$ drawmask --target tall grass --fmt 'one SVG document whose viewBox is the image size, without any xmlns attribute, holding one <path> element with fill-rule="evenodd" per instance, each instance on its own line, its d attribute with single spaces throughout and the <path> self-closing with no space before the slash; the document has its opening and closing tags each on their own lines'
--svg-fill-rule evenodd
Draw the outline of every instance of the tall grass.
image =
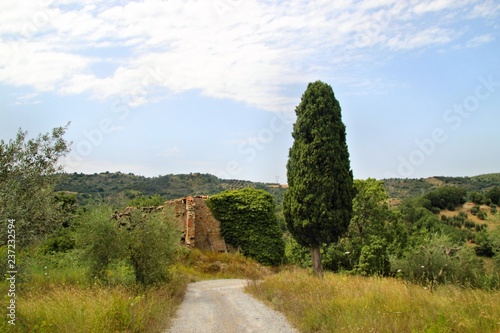
<svg viewBox="0 0 500 333">
<path fill-rule="evenodd" d="M 490 292 L 482 290 L 467 289 L 451 286 L 442 286 L 432 292 L 420 286 L 409 284 L 397 279 L 340 275 L 331 273 L 326 273 L 324 279 L 315 278 L 303 270 L 294 270 L 267 277 L 263 282 L 254 284 L 248 287 L 249 292 L 272 305 L 276 309 L 284 313 L 293 324 L 302 332 L 475 332 L 500 332 L 500 291 Z"/>
<path fill-rule="evenodd" d="M 109 286 L 96 285 L 86 286 L 77 284 L 44 280 L 40 276 L 30 281 L 36 285 L 27 286 L 20 283 L 16 301 L 16 325 L 12 326 L 5 320 L 0 321 L 0 332 L 95 332 L 162 332 L 167 326 L 174 313 L 176 306 L 182 299 L 186 284 L 182 278 L 176 277 L 168 283 L 146 288 L 141 288 L 136 285 L 124 286 L 125 285 Z M 7 284 L 2 283 L 0 290 L 3 296 L 7 294 Z M 5 299 L 1 308 L 6 309 Z M 85 279 L 83 271 L 81 278 Z"/>
</svg>

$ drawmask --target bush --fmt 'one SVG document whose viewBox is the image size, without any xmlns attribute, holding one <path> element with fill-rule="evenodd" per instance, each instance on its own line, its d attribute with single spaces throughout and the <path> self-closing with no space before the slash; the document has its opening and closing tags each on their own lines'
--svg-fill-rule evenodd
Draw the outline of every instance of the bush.
<svg viewBox="0 0 500 333">
<path fill-rule="evenodd" d="M 121 241 L 126 250 L 126 257 L 130 262 L 134 270 L 136 281 L 143 285 L 152 285 L 159 282 L 163 282 L 170 279 L 169 268 L 172 262 L 176 248 L 181 237 L 170 215 L 163 213 L 152 213 L 145 216 L 138 209 L 131 214 L 130 223 L 133 227 L 131 231 L 124 228 L 120 228 L 119 233 Z"/>
<path fill-rule="evenodd" d="M 471 210 L 471 214 L 473 215 L 477 215 L 477 214 L 480 210 L 480 206 L 478 205 L 476 205 L 472 207 Z"/>
<path fill-rule="evenodd" d="M 486 196 L 489 200 L 490 198 L 491 203 L 498 205 L 500 205 L 500 187 L 498 186 L 496 186 L 492 188 L 486 193 Z"/>
<path fill-rule="evenodd" d="M 139 211 L 134 211 L 129 218 L 126 228 L 110 218 L 113 211 L 108 207 L 99 207 L 90 211 L 82 217 L 81 228 L 79 232 L 79 243 L 84 249 L 84 257 L 88 264 L 90 277 L 108 281 L 108 268 L 112 263 L 123 262 L 128 263 L 134 270 L 136 282 L 145 285 L 151 285 L 157 282 L 169 280 L 168 270 L 180 237 L 180 232 L 178 232 L 168 213 L 155 213 L 144 215 Z"/>
<path fill-rule="evenodd" d="M 470 229 L 476 228 L 475 227 L 475 223 L 474 222 L 470 220 L 466 220 L 464 223 L 465 228 Z"/>
<path fill-rule="evenodd" d="M 284 259 L 285 246 L 280 228 L 275 213 L 275 205 L 273 197 L 267 191 L 250 188 L 246 188 L 240 190 L 226 191 L 210 197 L 206 202 L 217 220 L 221 222 L 221 232 L 226 242 L 234 247 L 241 248 L 244 255 L 251 257 L 263 264 L 268 265 L 278 265 L 282 263 Z"/>
<path fill-rule="evenodd" d="M 476 215 L 480 220 L 485 220 L 487 217 L 487 213 L 483 211 L 479 211 Z"/>
<path fill-rule="evenodd" d="M 423 244 L 411 249 L 400 259 L 391 257 L 391 269 L 393 273 L 401 276 L 413 282 L 431 286 L 432 287 L 438 284 L 456 283 L 461 285 L 477 287 L 481 285 L 484 274 L 483 261 L 476 256 L 473 249 L 466 246 L 460 247 L 452 243 L 447 236 L 436 236 L 431 237 Z"/>
<path fill-rule="evenodd" d="M 355 270 L 362 275 L 377 275 L 384 276 L 389 273 L 390 269 L 389 257 L 387 251 L 387 244 L 385 240 L 376 236 L 373 236 L 368 245 L 362 246 L 359 262 Z"/>
<path fill-rule="evenodd" d="M 486 201 L 485 195 L 479 192 L 473 191 L 468 194 L 468 200 L 472 202 L 479 205 L 484 204 Z"/>
<path fill-rule="evenodd" d="M 88 271 L 89 277 L 92 279 L 96 278 L 100 280 L 106 280 L 106 270 L 108 266 L 112 261 L 121 257 L 123 251 L 122 247 L 119 243 L 117 228 L 111 220 L 112 211 L 111 207 L 99 206 L 88 211 L 79 218 L 80 229 L 77 235 L 77 240 L 80 246 L 84 249 L 83 258 L 87 263 L 89 268 Z"/>
<path fill-rule="evenodd" d="M 466 190 L 462 188 L 450 186 L 445 186 L 438 189 L 425 195 L 424 198 L 429 200 L 431 208 L 436 207 L 440 209 L 444 209 L 453 210 L 459 205 L 465 203 Z"/>
</svg>

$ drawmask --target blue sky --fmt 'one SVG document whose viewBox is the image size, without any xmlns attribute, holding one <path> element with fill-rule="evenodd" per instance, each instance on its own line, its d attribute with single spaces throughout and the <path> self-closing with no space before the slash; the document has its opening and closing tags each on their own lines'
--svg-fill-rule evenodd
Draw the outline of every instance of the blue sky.
<svg viewBox="0 0 500 333">
<path fill-rule="evenodd" d="M 223 178 L 285 183 L 288 151 L 293 142 L 291 134 L 295 116 L 294 110 L 309 82 L 321 79 L 331 85 L 341 105 L 354 177 L 359 179 L 392 177 L 415 178 L 443 175 L 452 176 L 469 176 L 500 171 L 500 3 L 495 0 L 471 0 L 399 1 L 395 0 L 343 1 L 202 0 L 90 1 L 58 0 L 10 1 L 0 3 L 0 139 L 9 140 L 21 128 L 33 136 L 71 122 L 66 138 L 73 142 L 72 151 L 63 162 L 66 171 L 87 173 L 114 171 L 150 176 L 192 172 L 211 173 Z"/>
</svg>

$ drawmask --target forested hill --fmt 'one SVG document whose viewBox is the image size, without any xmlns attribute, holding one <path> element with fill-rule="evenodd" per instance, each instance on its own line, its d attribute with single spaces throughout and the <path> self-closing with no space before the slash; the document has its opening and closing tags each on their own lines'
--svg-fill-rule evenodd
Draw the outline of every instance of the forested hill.
<svg viewBox="0 0 500 333">
<path fill-rule="evenodd" d="M 280 197 L 279 192 L 284 192 L 283 188 L 269 184 L 238 180 L 231 180 L 221 179 L 213 175 L 196 173 L 187 174 L 167 175 L 155 177 L 147 177 L 131 174 L 103 172 L 105 173 L 85 174 L 79 173 L 63 174 L 59 175 L 60 180 L 56 188 L 57 191 L 66 191 L 78 193 L 80 200 L 100 198 L 113 201 L 131 199 L 142 195 L 147 196 L 160 195 L 166 199 L 174 199 L 184 197 L 190 195 L 212 195 L 230 189 L 238 189 L 249 187 L 267 189 L 274 194 L 277 199 Z"/>
<path fill-rule="evenodd" d="M 500 173 L 493 173 L 470 177 L 451 177 L 439 176 L 427 178 L 413 179 L 384 179 L 384 185 L 388 193 L 389 197 L 401 199 L 423 195 L 436 189 L 443 186 L 456 186 L 464 188 L 469 192 L 473 191 L 484 192 L 495 186 L 500 186 Z"/>
<path fill-rule="evenodd" d="M 86 174 L 76 173 L 59 175 L 60 181 L 56 188 L 57 191 L 66 191 L 79 193 L 80 200 L 95 198 L 122 201 L 143 195 L 145 196 L 160 195 L 166 199 L 173 199 L 193 195 L 212 195 L 228 189 L 238 189 L 246 187 L 260 188 L 265 189 L 272 193 L 278 203 L 281 203 L 285 188 L 274 184 L 237 180 L 231 180 L 221 179 L 213 175 L 196 173 L 158 176 L 159 177 L 147 177 L 131 174 L 103 172 L 105 173 Z M 429 192 L 439 187 L 450 185 L 462 187 L 469 191 L 484 192 L 495 186 L 500 186 L 500 173 L 467 177 L 433 177 L 425 179 L 383 179 L 389 197 L 401 199 L 418 196 Z"/>
</svg>

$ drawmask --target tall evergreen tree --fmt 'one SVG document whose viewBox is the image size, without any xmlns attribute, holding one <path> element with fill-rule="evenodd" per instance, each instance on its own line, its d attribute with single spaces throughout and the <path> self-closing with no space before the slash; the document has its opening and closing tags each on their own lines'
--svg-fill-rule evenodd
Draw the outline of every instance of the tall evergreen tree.
<svg viewBox="0 0 500 333">
<path fill-rule="evenodd" d="M 341 118 L 341 109 L 330 85 L 317 81 L 309 84 L 303 95 L 300 103 L 296 108 L 297 121 L 294 125 L 292 134 L 294 142 L 290 150 L 287 166 L 288 190 L 285 194 L 283 207 L 287 228 L 298 243 L 311 248 L 313 267 L 315 273 L 322 276 L 323 272 L 320 251 L 320 245 L 324 243 L 328 244 L 336 241 L 347 230 L 352 214 L 352 201 L 354 197 L 353 179 L 346 140 L 346 130 Z"/>
</svg>

